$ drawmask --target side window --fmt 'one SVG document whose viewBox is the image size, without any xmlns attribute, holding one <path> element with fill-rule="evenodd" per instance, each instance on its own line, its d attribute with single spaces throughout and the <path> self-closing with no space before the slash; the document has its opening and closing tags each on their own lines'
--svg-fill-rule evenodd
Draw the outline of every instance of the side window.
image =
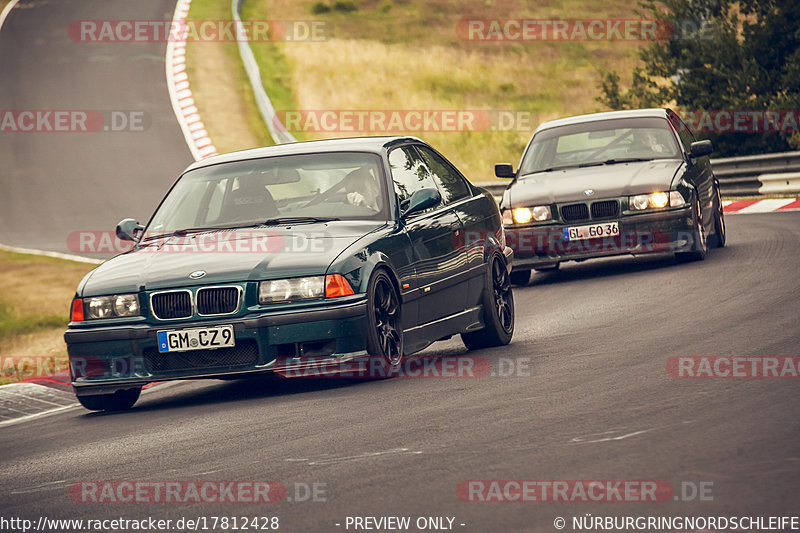
<svg viewBox="0 0 800 533">
<path fill-rule="evenodd" d="M 684 147 L 685 151 L 688 151 L 691 144 L 695 139 L 692 133 L 688 127 L 677 115 L 671 113 L 669 120 L 679 137 Z"/>
<path fill-rule="evenodd" d="M 426 147 L 417 145 L 417 149 L 431 171 L 434 179 L 442 192 L 445 203 L 453 202 L 464 198 L 470 196 L 470 191 L 469 187 L 462 176 L 446 161 L 440 156 Z"/>
<path fill-rule="evenodd" d="M 405 208 L 412 194 L 418 190 L 425 188 L 431 188 L 436 189 L 431 173 L 412 147 L 407 146 L 394 149 L 389 154 L 389 160 L 395 191 L 400 201 L 401 208 Z"/>
</svg>

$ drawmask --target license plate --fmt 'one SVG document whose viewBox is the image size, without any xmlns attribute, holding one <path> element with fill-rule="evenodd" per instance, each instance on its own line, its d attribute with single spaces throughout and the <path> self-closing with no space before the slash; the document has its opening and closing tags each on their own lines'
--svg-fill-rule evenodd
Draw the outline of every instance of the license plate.
<svg viewBox="0 0 800 533">
<path fill-rule="evenodd" d="M 235 343 L 233 329 L 231 325 L 219 326 L 178 330 L 172 330 L 158 331 L 157 336 L 158 344 L 160 353 L 220 348 L 225 347 L 233 347 Z"/>
<path fill-rule="evenodd" d="M 618 222 L 607 222 L 609 223 L 594 224 L 582 226 L 563 228 L 563 237 L 565 241 L 572 241 L 615 236 L 619 235 L 619 227 Z"/>
</svg>

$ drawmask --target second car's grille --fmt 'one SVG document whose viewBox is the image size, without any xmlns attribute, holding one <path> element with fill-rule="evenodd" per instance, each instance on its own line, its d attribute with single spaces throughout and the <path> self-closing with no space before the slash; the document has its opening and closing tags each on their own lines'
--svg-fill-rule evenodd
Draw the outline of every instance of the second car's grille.
<svg viewBox="0 0 800 533">
<path fill-rule="evenodd" d="M 562 218 L 566 221 L 571 221 L 587 219 L 589 218 L 589 211 L 587 205 L 582 203 L 577 204 L 570 204 L 561 207 L 561 212 Z"/>
<path fill-rule="evenodd" d="M 164 353 L 159 353 L 156 348 L 146 348 L 143 354 L 146 368 L 149 372 L 154 373 L 176 370 L 199 369 L 209 369 L 236 366 L 251 365 L 258 363 L 258 347 L 256 342 L 252 340 L 237 341 L 236 346 L 209 350 L 195 350 L 182 352 Z"/>
<path fill-rule="evenodd" d="M 592 203 L 591 206 L 591 213 L 593 218 L 604 218 L 617 216 L 618 212 L 618 200 L 606 200 Z"/>
<path fill-rule="evenodd" d="M 235 312 L 239 306 L 239 289 L 236 287 L 212 287 L 214 288 L 199 289 L 197 293 L 197 312 L 202 315 L 229 314 Z"/>
<path fill-rule="evenodd" d="M 172 291 L 154 294 L 151 299 L 153 314 L 160 319 L 171 319 L 186 318 L 192 316 L 191 296 L 188 291 Z"/>
</svg>

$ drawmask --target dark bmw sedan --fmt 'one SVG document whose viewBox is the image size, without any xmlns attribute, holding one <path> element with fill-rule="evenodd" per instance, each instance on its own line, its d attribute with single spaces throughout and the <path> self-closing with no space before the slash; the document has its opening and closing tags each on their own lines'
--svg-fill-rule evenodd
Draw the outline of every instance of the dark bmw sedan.
<svg viewBox="0 0 800 533">
<path fill-rule="evenodd" d="M 82 279 L 73 301 L 71 321 L 65 334 L 74 389 L 82 405 L 93 410 L 129 409 L 137 400 L 142 387 L 150 382 L 194 378 L 231 378 L 314 365 L 336 368 L 335 364 L 361 358 L 382 371 L 376 377 L 391 376 L 405 355 L 419 351 L 434 342 L 458 334 L 469 349 L 508 344 L 514 331 L 514 308 L 509 276 L 514 252 L 507 247 L 499 210 L 489 192 L 471 185 L 441 154 L 419 139 L 378 137 L 294 143 L 218 156 L 193 163 L 174 184 L 145 227 L 129 218 L 117 225 L 118 238 L 133 241 L 133 249 L 102 264 Z"/>
<path fill-rule="evenodd" d="M 543 271 L 558 269 L 561 262 L 614 255 L 674 252 L 678 260 L 701 260 L 710 246 L 725 246 L 725 226 L 718 184 L 707 156 L 712 150 L 711 141 L 696 141 L 692 133 L 674 112 L 667 108 L 599 113 L 545 122 L 533 133 L 516 173 L 510 163 L 499 164 L 494 168 L 497 176 L 514 180 L 504 192 L 501 209 L 508 240 L 515 253 L 512 282 L 523 285 L 529 281 L 532 269 Z"/>
</svg>

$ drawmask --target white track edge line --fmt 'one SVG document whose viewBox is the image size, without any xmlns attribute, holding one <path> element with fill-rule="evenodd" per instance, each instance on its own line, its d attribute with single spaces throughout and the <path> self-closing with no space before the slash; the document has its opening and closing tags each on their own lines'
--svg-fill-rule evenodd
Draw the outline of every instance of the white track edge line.
<svg viewBox="0 0 800 533">
<path fill-rule="evenodd" d="M 42 250 L 17 247 L 0 244 L 0 250 L 9 252 L 34 255 L 50 257 L 83 263 L 99 265 L 105 262 L 105 260 L 90 258 L 74 255 Z"/>
</svg>

